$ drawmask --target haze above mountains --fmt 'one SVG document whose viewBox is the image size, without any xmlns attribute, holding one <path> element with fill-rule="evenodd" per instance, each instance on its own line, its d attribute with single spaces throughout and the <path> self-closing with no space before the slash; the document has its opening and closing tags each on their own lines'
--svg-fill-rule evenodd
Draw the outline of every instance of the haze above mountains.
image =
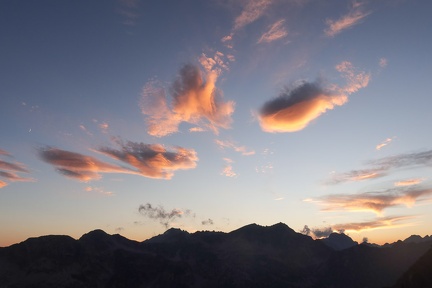
<svg viewBox="0 0 432 288">
<path fill-rule="evenodd" d="M 381 246 L 365 243 L 359 244 L 346 235 L 334 233 L 325 239 L 315 240 L 308 236 L 296 232 L 283 223 L 263 227 L 253 223 L 228 233 L 221 232 L 201 231 L 192 233 L 172 228 L 162 234 L 142 242 L 132 241 L 117 234 L 110 235 L 101 230 L 95 230 L 83 235 L 80 239 L 76 240 L 68 236 L 52 235 L 34 238 L 0 249 L 0 283 L 5 287 L 396 287 L 432 287 L 432 237 L 414 235 L 404 240 Z"/>
</svg>

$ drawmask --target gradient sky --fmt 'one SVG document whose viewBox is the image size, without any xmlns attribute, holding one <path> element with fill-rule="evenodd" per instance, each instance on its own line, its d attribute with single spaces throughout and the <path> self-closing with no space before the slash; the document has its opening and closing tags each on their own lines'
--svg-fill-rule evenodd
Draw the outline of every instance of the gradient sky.
<svg viewBox="0 0 432 288">
<path fill-rule="evenodd" d="M 298 232 L 307 224 L 311 237 L 322 237 L 333 231 L 343 231 L 359 242 L 365 237 L 375 243 L 392 242 L 416 234 L 423 236 L 432 233 L 432 124 L 430 81 L 432 62 L 431 16 L 432 2 L 425 0 L 334 1 L 330 0 L 162 0 L 29 1 L 1 0 L 0 8 L 0 246 L 6 246 L 36 236 L 51 234 L 67 234 L 76 238 L 96 228 L 141 241 L 175 227 L 189 231 L 206 230 L 230 231 L 251 223 L 267 225 L 283 222 Z"/>
</svg>

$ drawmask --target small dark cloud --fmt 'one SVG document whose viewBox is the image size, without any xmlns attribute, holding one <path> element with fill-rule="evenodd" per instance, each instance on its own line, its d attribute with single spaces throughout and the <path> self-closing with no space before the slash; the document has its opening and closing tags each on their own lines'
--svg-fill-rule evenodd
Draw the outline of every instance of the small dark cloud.
<svg viewBox="0 0 432 288">
<path fill-rule="evenodd" d="M 213 220 L 209 218 L 210 219 L 204 220 L 201 222 L 203 226 L 204 225 L 213 225 L 214 224 Z"/>
<path fill-rule="evenodd" d="M 116 229 L 115 227 L 115 232 L 119 233 L 125 230 L 125 228 L 123 227 L 117 227 Z"/>
<path fill-rule="evenodd" d="M 299 231 L 301 233 L 305 235 L 306 235 L 310 236 L 311 232 L 311 229 L 307 226 L 309 225 L 305 225 L 303 229 Z"/>
<path fill-rule="evenodd" d="M 186 212 L 179 209 L 173 209 L 170 211 L 166 211 L 161 205 L 157 206 L 153 206 L 152 204 L 148 203 L 147 204 L 141 205 L 139 206 L 138 211 L 144 216 L 150 219 L 159 221 L 159 223 L 165 227 L 167 230 L 170 226 L 170 223 L 176 219 L 181 218 L 184 214 L 184 216 L 188 217 L 192 214 L 190 210 L 186 210 Z"/>
</svg>

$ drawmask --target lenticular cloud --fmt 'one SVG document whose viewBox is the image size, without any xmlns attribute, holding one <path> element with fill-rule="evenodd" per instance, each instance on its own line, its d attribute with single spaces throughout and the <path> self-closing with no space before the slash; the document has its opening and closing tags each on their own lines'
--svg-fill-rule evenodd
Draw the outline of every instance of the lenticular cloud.
<svg viewBox="0 0 432 288">
<path fill-rule="evenodd" d="M 347 96 L 341 93 L 324 88 L 320 82 L 309 82 L 303 81 L 293 88 L 288 88 L 276 98 L 265 103 L 260 112 L 259 119 L 262 129 L 267 132 L 293 132 L 301 130 L 307 126 L 310 122 L 328 110 L 332 109 L 336 106 L 340 106 L 347 102 Z"/>
</svg>

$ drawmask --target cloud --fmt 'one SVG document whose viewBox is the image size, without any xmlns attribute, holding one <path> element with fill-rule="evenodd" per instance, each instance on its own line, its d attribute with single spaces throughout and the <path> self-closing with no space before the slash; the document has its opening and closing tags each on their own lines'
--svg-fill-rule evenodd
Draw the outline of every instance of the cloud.
<svg viewBox="0 0 432 288">
<path fill-rule="evenodd" d="M 362 222 L 356 222 L 339 224 L 333 225 L 333 230 L 343 230 L 349 232 L 359 232 L 369 230 L 381 229 L 386 228 L 395 228 L 406 225 L 403 222 L 417 217 L 415 216 L 392 216 L 388 217 L 379 217 L 374 220 Z"/>
<path fill-rule="evenodd" d="M 201 62 L 206 71 L 204 72 L 196 66 L 188 64 L 182 67 L 177 78 L 171 88 L 172 108 L 169 106 L 165 89 L 155 81 L 150 81 L 144 86 L 140 103 L 142 113 L 148 116 L 147 119 L 148 133 L 153 136 L 160 137 L 178 132 L 178 127 L 182 121 L 210 129 L 217 134 L 219 128 L 229 129 L 232 121 L 231 116 L 234 111 L 234 101 L 222 102 L 222 93 L 216 86 L 216 82 L 219 75 L 226 64 L 221 59 L 223 54 L 219 52 L 212 58 L 202 59 Z M 213 67 L 218 64 L 221 67 Z"/>
<path fill-rule="evenodd" d="M 120 0 L 118 1 L 121 6 L 121 7 L 118 12 L 124 17 L 123 24 L 129 26 L 134 26 L 136 25 L 136 21 L 139 17 L 139 15 L 136 11 L 138 7 L 140 1 L 138 0 Z"/>
<path fill-rule="evenodd" d="M 191 169 L 196 167 L 196 163 L 198 159 L 194 150 L 180 147 L 175 147 L 170 150 L 159 144 L 151 144 L 137 143 L 129 141 L 124 143 L 119 140 L 117 142 L 121 149 L 116 149 L 108 147 L 101 147 L 93 151 L 98 152 L 129 165 L 135 168 L 130 168 L 101 161 L 94 157 L 89 156 L 52 147 L 47 147 L 39 149 L 39 154 L 42 160 L 56 167 L 58 172 L 70 178 L 85 182 L 100 179 L 102 173 L 123 173 L 127 174 L 140 175 L 145 177 L 163 179 L 171 179 L 174 174 L 174 171 L 182 169 Z"/>
<path fill-rule="evenodd" d="M 201 222 L 203 226 L 204 225 L 213 225 L 214 223 L 214 221 L 213 220 L 209 218 L 210 219 L 204 220 Z"/>
<path fill-rule="evenodd" d="M 29 173 L 28 169 L 27 168 L 24 164 L 17 162 L 11 162 L 0 160 L 0 177 L 6 179 L 7 181 L 18 182 L 32 182 L 36 180 L 32 178 L 22 177 L 17 174 L 18 173 Z M 12 155 L 6 151 L 1 149 L 0 150 L 0 156 L 3 156 L 12 157 Z M 0 189 L 8 185 L 8 183 L 4 181 L 0 180 Z"/>
<path fill-rule="evenodd" d="M 358 91 L 359 89 L 367 86 L 370 80 L 370 74 L 363 72 L 356 72 L 354 67 L 348 60 L 336 65 L 336 69 L 347 82 L 346 86 L 340 87 L 334 84 L 327 84 L 322 81 L 309 82 L 305 81 L 298 81 L 291 86 L 286 88 L 278 97 L 265 103 L 259 112 L 258 118 L 263 131 L 275 133 L 288 132 L 295 132 L 303 129 L 312 121 L 317 118 L 328 110 L 332 110 L 334 107 L 344 105 L 348 100 L 348 95 Z"/>
<path fill-rule="evenodd" d="M 99 194 L 107 196 L 113 196 L 114 194 L 113 192 L 107 191 L 100 187 L 88 186 L 83 189 L 87 192 L 90 192 Z"/>
<path fill-rule="evenodd" d="M 0 177 L 6 178 L 7 180 L 15 182 L 31 182 L 35 181 L 34 179 L 30 178 L 21 177 L 16 174 L 12 172 L 1 171 L 0 169 Z"/>
<path fill-rule="evenodd" d="M 167 211 L 160 205 L 156 207 L 149 203 L 148 203 L 144 205 L 140 205 L 138 209 L 139 213 L 148 218 L 154 220 L 158 220 L 160 224 L 164 226 L 167 230 L 170 226 L 170 223 L 177 218 L 181 218 L 184 214 L 184 216 L 190 216 L 192 211 L 188 210 L 187 209 L 184 213 L 182 210 L 178 209 L 172 209 L 171 211 Z"/>
<path fill-rule="evenodd" d="M 257 43 L 269 43 L 283 38 L 287 36 L 288 34 L 287 30 L 286 29 L 283 25 L 285 21 L 286 20 L 282 19 L 272 24 L 269 28 L 260 38 Z"/>
<path fill-rule="evenodd" d="M 347 102 L 347 96 L 336 92 L 324 87 L 321 82 L 312 82 L 300 81 L 296 86 L 288 88 L 284 91 L 276 98 L 265 103 L 261 109 L 259 115 L 259 121 L 262 129 L 267 132 L 295 132 L 303 129 L 313 120 L 328 110 L 332 109 L 336 106 L 340 106 Z"/>
<path fill-rule="evenodd" d="M 379 65 L 382 69 L 383 68 L 387 67 L 388 63 L 388 60 L 385 58 L 381 58 L 379 61 Z"/>
<path fill-rule="evenodd" d="M 343 61 L 334 68 L 341 73 L 343 78 L 347 79 L 347 84 L 343 87 L 341 89 L 343 92 L 349 95 L 358 91 L 358 90 L 367 86 L 371 78 L 370 73 L 362 72 L 357 72 L 356 74 L 355 68 L 351 62 L 347 61 Z"/>
<path fill-rule="evenodd" d="M 412 168 L 418 166 L 426 166 L 430 167 L 432 164 L 432 150 L 428 150 L 420 152 L 409 153 L 386 157 L 375 160 L 369 161 L 365 163 L 372 167 L 361 170 L 352 170 L 348 172 L 333 175 L 332 179 L 326 182 L 326 184 L 337 184 L 352 181 L 358 181 L 377 178 L 385 176 L 392 170 L 402 168 Z"/>
<path fill-rule="evenodd" d="M 24 164 L 16 162 L 15 163 L 11 163 L 6 161 L 0 160 L 0 169 L 5 170 L 18 172 L 29 173 L 29 172 L 27 169 Z"/>
<path fill-rule="evenodd" d="M 11 156 L 7 151 L 0 149 L 0 155 Z"/>
<path fill-rule="evenodd" d="M 392 188 L 382 191 L 376 191 L 353 194 L 332 194 L 307 201 L 315 202 L 324 206 L 323 211 L 331 211 L 346 210 L 355 212 L 356 211 L 370 211 L 380 215 L 383 211 L 383 210 L 388 208 L 405 205 L 405 206 L 410 207 L 414 205 L 417 201 L 429 199 L 432 195 L 432 189 L 424 189 L 417 187 L 395 187 L 397 188 Z"/>
<path fill-rule="evenodd" d="M 392 138 L 387 138 L 386 140 L 376 146 L 376 150 L 381 150 L 381 149 L 389 144 L 390 144 L 390 142 L 394 139 Z"/>
<path fill-rule="evenodd" d="M 135 173 L 150 178 L 167 179 L 171 179 L 174 174 L 174 171 L 192 169 L 196 167 L 198 159 L 195 150 L 179 147 L 175 147 L 168 151 L 163 145 L 157 144 L 152 144 L 138 143 L 129 141 L 125 143 L 118 141 L 120 149 L 114 149 L 107 147 L 102 147 L 96 150 L 103 154 L 128 164 L 136 168 Z"/>
<path fill-rule="evenodd" d="M 333 233 L 333 229 L 331 227 L 327 227 L 325 228 L 315 228 L 311 229 L 311 232 L 316 239 L 325 238 L 329 237 L 330 234 Z"/>
<path fill-rule="evenodd" d="M 116 173 L 139 174 L 137 172 L 127 168 L 103 162 L 93 157 L 52 147 L 47 147 L 39 149 L 39 154 L 42 160 L 56 167 L 57 171 L 67 177 L 75 179 L 84 182 L 85 182 L 102 178 L 101 177 L 100 173 Z"/>
<path fill-rule="evenodd" d="M 222 175 L 229 177 L 236 177 L 237 175 L 233 170 L 232 164 L 234 161 L 228 158 L 223 158 L 223 159 L 226 163 L 221 174 Z"/>
<path fill-rule="evenodd" d="M 371 12 L 363 11 L 363 3 L 354 1 L 350 10 L 348 13 L 337 20 L 327 19 L 326 23 L 328 27 L 324 31 L 325 35 L 329 37 L 333 37 L 345 30 L 350 28 L 360 23 L 364 18 L 368 16 Z"/>
<path fill-rule="evenodd" d="M 242 155 L 247 156 L 254 155 L 255 153 L 255 151 L 244 146 L 239 146 L 235 143 L 231 141 L 224 141 L 216 139 L 215 142 L 219 147 L 219 148 L 223 149 L 227 148 L 232 149 L 237 152 L 241 153 Z"/>
<path fill-rule="evenodd" d="M 394 183 L 394 186 L 398 187 L 403 186 L 410 186 L 419 184 L 425 180 L 426 179 L 419 178 L 415 178 L 417 179 L 410 179 L 399 181 Z"/>
<path fill-rule="evenodd" d="M 331 227 L 321 228 L 309 228 L 308 225 L 305 225 L 303 229 L 299 231 L 301 233 L 305 235 L 310 236 L 315 239 L 326 238 L 332 233 L 333 233 L 333 229 Z"/>
<path fill-rule="evenodd" d="M 372 169 L 354 170 L 345 173 L 337 174 L 333 175 L 332 179 L 329 180 L 325 183 L 332 185 L 346 182 L 355 181 L 359 181 L 378 178 L 386 176 L 387 174 L 384 169 L 380 168 L 370 168 Z"/>
<path fill-rule="evenodd" d="M 108 133 L 109 124 L 105 122 L 104 122 L 100 124 L 99 125 L 100 130 L 101 128 L 101 132 L 105 134 Z"/>
<path fill-rule="evenodd" d="M 221 40 L 228 48 L 233 48 L 231 43 L 237 31 L 254 22 L 263 16 L 266 10 L 271 4 L 274 0 L 249 0 L 242 10 L 240 14 L 235 18 L 233 27 L 230 34 L 223 37 Z"/>
<path fill-rule="evenodd" d="M 260 18 L 265 12 L 268 7 L 272 2 L 272 0 L 250 0 L 249 2 L 248 0 L 246 5 L 239 16 L 237 16 L 234 22 L 234 25 L 233 30 L 236 31 L 250 24 Z"/>
</svg>

